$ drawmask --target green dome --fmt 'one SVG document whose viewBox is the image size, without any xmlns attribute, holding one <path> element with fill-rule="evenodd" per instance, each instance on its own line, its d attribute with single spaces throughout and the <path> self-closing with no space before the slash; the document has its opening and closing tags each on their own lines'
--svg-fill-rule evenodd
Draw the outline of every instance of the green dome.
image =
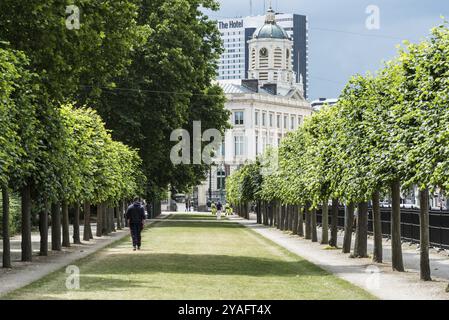
<svg viewBox="0 0 449 320">
<path fill-rule="evenodd" d="M 290 39 L 288 35 L 284 29 L 276 24 L 265 24 L 264 26 L 256 30 L 256 31 L 253 36 L 254 39 Z"/>
<path fill-rule="evenodd" d="M 256 30 L 253 36 L 254 39 L 291 39 L 288 35 L 285 30 L 276 23 L 275 13 L 271 7 L 270 8 L 267 13 L 264 26 Z"/>
</svg>

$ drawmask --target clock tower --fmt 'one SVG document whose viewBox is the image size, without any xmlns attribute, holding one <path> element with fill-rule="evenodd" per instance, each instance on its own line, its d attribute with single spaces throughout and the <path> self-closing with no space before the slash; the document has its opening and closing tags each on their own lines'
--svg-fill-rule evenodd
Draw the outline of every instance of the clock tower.
<svg viewBox="0 0 449 320">
<path fill-rule="evenodd" d="M 256 30 L 252 38 L 248 43 L 249 47 L 249 71 L 248 73 L 249 79 L 258 79 L 260 86 L 272 85 L 276 85 L 278 94 L 284 95 L 293 89 L 298 89 L 303 93 L 302 85 L 296 83 L 296 74 L 293 70 L 293 62 L 292 58 L 293 42 L 283 28 L 276 23 L 276 16 L 274 11 L 270 6 L 265 19 L 265 24 L 260 28 Z"/>
</svg>

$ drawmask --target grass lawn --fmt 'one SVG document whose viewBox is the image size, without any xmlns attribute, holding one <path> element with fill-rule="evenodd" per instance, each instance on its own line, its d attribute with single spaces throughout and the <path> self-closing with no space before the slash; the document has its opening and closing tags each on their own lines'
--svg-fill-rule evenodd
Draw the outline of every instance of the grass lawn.
<svg viewBox="0 0 449 320">
<path fill-rule="evenodd" d="M 158 222 L 143 232 L 143 247 L 141 251 L 133 252 L 128 239 L 124 239 L 99 252 L 77 262 L 81 271 L 80 290 L 68 291 L 65 286 L 66 276 L 65 270 L 58 271 L 26 287 L 7 295 L 6 299 L 266 299 L 375 299 L 370 294 L 326 272 L 296 255 L 289 252 L 241 225 L 227 221 L 196 221 L 194 215 L 190 215 L 188 220 L 184 215 L 177 215 L 172 218 L 190 221 L 174 221 L 170 219 Z M 198 216 L 196 219 L 204 220 L 204 216 Z"/>
<path fill-rule="evenodd" d="M 207 214 L 195 214 L 183 213 L 181 214 L 172 214 L 167 218 L 169 219 L 182 220 L 217 220 L 217 216 L 212 214 L 213 213 Z M 222 214 L 221 216 L 221 220 L 227 220 L 228 218 Z"/>
</svg>

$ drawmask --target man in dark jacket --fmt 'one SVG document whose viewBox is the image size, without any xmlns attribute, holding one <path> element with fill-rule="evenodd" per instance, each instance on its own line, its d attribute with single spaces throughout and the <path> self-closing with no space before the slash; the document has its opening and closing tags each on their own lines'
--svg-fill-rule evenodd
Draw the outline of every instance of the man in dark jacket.
<svg viewBox="0 0 449 320">
<path fill-rule="evenodd" d="M 128 222 L 129 228 L 130 228 L 134 251 L 137 249 L 140 250 L 141 246 L 141 232 L 143 228 L 145 217 L 145 209 L 141 204 L 138 197 L 134 198 L 134 203 L 129 206 L 126 213 L 126 218 Z"/>
</svg>

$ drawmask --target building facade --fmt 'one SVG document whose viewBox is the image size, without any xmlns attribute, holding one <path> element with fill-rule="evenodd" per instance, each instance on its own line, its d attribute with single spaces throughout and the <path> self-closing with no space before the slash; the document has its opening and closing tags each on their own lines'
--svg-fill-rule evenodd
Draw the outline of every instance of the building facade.
<svg viewBox="0 0 449 320">
<path fill-rule="evenodd" d="M 264 25 L 265 16 L 249 16 L 251 17 L 218 20 L 218 27 L 223 41 L 224 51 L 219 62 L 217 73 L 217 80 L 232 80 L 245 79 L 250 77 L 248 73 L 250 66 L 250 54 L 248 41 L 251 40 L 254 33 L 257 29 Z M 308 98 L 308 26 L 307 17 L 303 15 L 293 14 L 275 13 L 276 22 L 289 36 L 293 41 L 292 45 L 291 58 L 293 64 L 292 68 L 295 72 L 297 77 L 296 81 L 300 83 L 302 77 L 304 97 Z"/>
<path fill-rule="evenodd" d="M 225 201 L 225 195 L 226 177 L 247 161 L 255 161 L 258 156 L 263 154 L 268 147 L 278 147 L 283 137 L 289 132 L 296 130 L 303 122 L 305 117 L 311 115 L 313 110 L 309 102 L 305 98 L 302 77 L 296 77 L 292 56 L 294 44 L 288 33 L 276 22 L 277 17 L 270 7 L 262 26 L 254 30 L 248 42 L 248 50 L 251 54 L 248 61 L 248 78 L 240 80 L 234 79 L 218 80 L 219 85 L 223 88 L 227 98 L 226 107 L 231 113 L 230 122 L 232 129 L 226 131 L 222 146 L 218 152 L 210 169 L 209 177 L 202 185 L 197 187 L 195 193 L 197 198 L 199 210 L 204 210 L 211 201 Z"/>
</svg>

